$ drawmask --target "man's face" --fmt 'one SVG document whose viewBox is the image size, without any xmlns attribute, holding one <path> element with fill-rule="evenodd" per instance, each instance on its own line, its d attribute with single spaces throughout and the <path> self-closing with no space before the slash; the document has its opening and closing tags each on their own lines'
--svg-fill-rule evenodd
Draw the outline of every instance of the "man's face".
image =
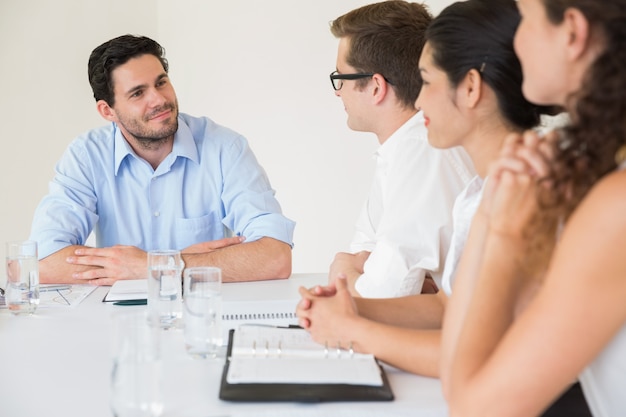
<svg viewBox="0 0 626 417">
<path fill-rule="evenodd" d="M 112 79 L 114 88 L 115 104 L 112 109 L 114 118 L 127 140 L 135 139 L 146 146 L 156 142 L 164 142 L 173 137 L 178 128 L 178 105 L 174 89 L 158 58 L 150 54 L 146 54 L 132 59 L 112 71 Z"/>
<path fill-rule="evenodd" d="M 358 131 L 371 132 L 370 121 L 367 97 L 367 88 L 360 88 L 357 86 L 358 80 L 343 80 L 343 85 L 341 89 L 334 91 L 336 95 L 341 98 L 346 112 L 348 116 L 347 125 L 353 130 Z M 350 39 L 345 37 L 340 39 L 338 49 L 336 69 L 340 74 L 347 74 L 359 72 L 345 61 L 348 54 L 350 46 Z"/>
</svg>

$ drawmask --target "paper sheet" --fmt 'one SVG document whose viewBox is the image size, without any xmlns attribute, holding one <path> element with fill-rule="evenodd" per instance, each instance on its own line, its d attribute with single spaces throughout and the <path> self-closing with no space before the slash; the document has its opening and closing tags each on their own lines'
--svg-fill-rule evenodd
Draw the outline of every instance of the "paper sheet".
<svg viewBox="0 0 626 417">
<path fill-rule="evenodd" d="M 260 326 L 241 326 L 235 332 L 227 379 L 228 383 L 287 383 L 318 384 L 345 384 L 379 386 L 383 385 L 380 369 L 373 355 L 353 353 L 319 344 L 313 341 L 308 332 L 302 329 L 289 329 Z"/>
<path fill-rule="evenodd" d="M 137 279 L 133 280 L 119 280 L 114 283 L 105 297 L 104 301 L 108 302 L 113 301 L 119 301 L 143 299 L 147 299 L 148 291 L 147 279 Z"/>
<path fill-rule="evenodd" d="M 74 307 L 79 304 L 97 288 L 97 286 L 85 284 L 86 285 L 71 285 L 71 289 L 40 292 L 40 303 L 38 308 Z"/>
<path fill-rule="evenodd" d="M 62 289 L 51 291 L 40 291 L 40 302 L 37 309 L 55 308 L 62 307 L 74 307 L 79 304 L 97 288 L 97 286 L 84 284 L 86 285 L 71 285 L 69 289 Z M 7 308 L 6 306 L 4 297 L 0 297 L 0 308 Z"/>
<path fill-rule="evenodd" d="M 350 358 L 345 355 L 345 359 L 327 358 L 318 358 L 274 357 L 232 357 L 227 378 L 229 383 L 282 383 L 305 384 L 345 384 L 379 386 L 383 386 L 380 369 L 373 358 Z"/>
</svg>

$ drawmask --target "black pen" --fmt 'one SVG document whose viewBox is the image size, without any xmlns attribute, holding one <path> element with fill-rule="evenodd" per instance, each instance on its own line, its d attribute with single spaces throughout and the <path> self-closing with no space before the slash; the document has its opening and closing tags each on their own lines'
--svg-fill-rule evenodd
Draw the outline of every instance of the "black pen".
<svg viewBox="0 0 626 417">
<path fill-rule="evenodd" d="M 113 305 L 127 306 L 142 305 L 146 305 L 147 303 L 147 299 L 136 299 L 134 300 L 125 300 L 114 302 Z"/>
</svg>

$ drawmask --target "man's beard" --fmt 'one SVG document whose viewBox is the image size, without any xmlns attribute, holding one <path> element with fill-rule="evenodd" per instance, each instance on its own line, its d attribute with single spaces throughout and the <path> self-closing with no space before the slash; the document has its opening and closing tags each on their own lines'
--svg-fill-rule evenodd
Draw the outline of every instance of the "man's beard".
<svg viewBox="0 0 626 417">
<path fill-rule="evenodd" d="M 178 108 L 177 104 L 168 103 L 161 107 L 144 116 L 140 123 L 137 119 L 127 119 L 118 115 L 118 121 L 124 128 L 144 149 L 156 149 L 169 140 L 176 132 L 178 128 Z M 173 121 L 155 129 L 149 129 L 146 125 L 153 116 L 167 110 L 171 110 L 176 116 Z"/>
</svg>

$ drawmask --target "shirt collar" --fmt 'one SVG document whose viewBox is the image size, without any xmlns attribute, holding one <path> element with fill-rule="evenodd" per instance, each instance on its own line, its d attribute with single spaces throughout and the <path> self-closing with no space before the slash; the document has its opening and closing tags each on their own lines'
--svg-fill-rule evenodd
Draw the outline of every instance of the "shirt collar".
<svg viewBox="0 0 626 417">
<path fill-rule="evenodd" d="M 171 153 L 167 158 L 175 161 L 177 157 L 184 157 L 189 159 L 194 162 L 198 163 L 199 159 L 198 150 L 191 131 L 185 122 L 179 116 L 178 121 L 178 129 L 175 135 L 173 148 Z M 140 158 L 134 151 L 123 135 L 116 123 L 113 123 L 115 146 L 115 175 L 117 175 L 121 165 L 125 158 L 129 155 Z"/>
<path fill-rule="evenodd" d="M 414 115 L 410 118 L 401 126 L 376 150 L 375 155 L 377 157 L 383 157 L 383 158 L 387 155 L 392 154 L 398 146 L 398 142 L 397 138 L 403 137 L 407 132 L 413 129 L 421 124 L 423 125 L 425 121 L 424 119 L 423 112 L 419 111 Z"/>
</svg>

